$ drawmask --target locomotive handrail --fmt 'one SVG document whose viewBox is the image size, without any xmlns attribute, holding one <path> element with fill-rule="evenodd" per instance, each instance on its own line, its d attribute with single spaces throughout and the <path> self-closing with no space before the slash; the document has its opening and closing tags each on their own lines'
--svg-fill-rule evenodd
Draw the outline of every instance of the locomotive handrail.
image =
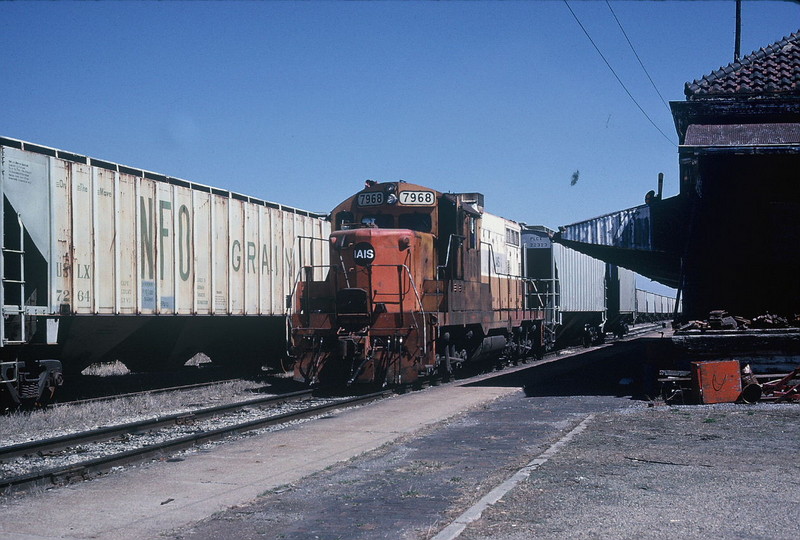
<svg viewBox="0 0 800 540">
<path fill-rule="evenodd" d="M 448 239 L 447 252 L 445 261 L 444 265 L 437 266 L 437 272 L 442 270 L 446 270 L 449 266 L 450 262 L 450 257 L 452 250 L 452 243 L 454 238 L 462 240 L 466 240 L 466 237 L 462 235 L 450 234 Z"/>
<path fill-rule="evenodd" d="M 489 242 L 481 240 L 481 244 L 487 245 L 491 260 L 486 262 L 489 270 L 489 283 L 491 288 L 492 278 L 492 271 L 494 268 L 494 275 L 498 277 L 504 277 L 515 280 L 519 280 L 524 284 L 534 284 L 534 289 L 535 289 L 535 282 L 540 280 L 519 275 L 497 271 L 493 245 Z M 515 309 L 510 307 L 511 305 L 511 293 L 509 288 L 508 308 L 501 308 L 497 311 L 511 311 Z M 532 310 L 534 309 L 526 305 L 522 305 L 522 310 Z M 541 296 L 543 294 L 536 290 L 535 290 L 536 296 Z M 523 296 L 527 298 L 527 293 Z"/>
<path fill-rule="evenodd" d="M 299 265 L 301 269 L 307 266 L 303 264 L 304 255 L 303 254 L 303 240 L 309 240 L 310 261 L 310 268 L 316 268 L 320 266 L 314 266 L 314 252 L 312 243 L 315 241 L 319 242 L 323 242 L 327 244 L 329 241 L 328 239 L 314 236 L 299 235 L 297 238 L 298 246 L 297 244 L 299 260 Z"/>
<path fill-rule="evenodd" d="M 392 267 L 400 269 L 404 269 L 409 279 L 410 284 L 419 307 L 419 312 L 422 316 L 423 344 L 423 353 L 427 353 L 427 327 L 425 323 L 425 311 L 415 282 L 408 266 L 404 264 L 395 265 L 381 264 L 373 264 L 372 267 Z M 329 264 L 327 265 L 309 265 L 301 267 L 298 272 L 289 298 L 293 299 L 297 291 L 298 284 L 303 280 L 303 273 L 316 268 L 326 268 L 336 270 L 336 265 Z M 291 317 L 289 316 L 293 311 L 294 302 L 287 302 L 287 331 L 291 325 Z M 415 317 L 414 320 L 415 325 L 420 326 Z M 402 295 L 402 290 L 397 293 Z"/>
<path fill-rule="evenodd" d="M 324 265 L 306 265 L 300 267 L 296 275 L 290 294 L 288 295 L 286 307 L 286 314 L 289 315 L 293 309 L 293 303 L 288 300 L 292 298 L 296 295 L 298 285 L 303 279 L 303 272 L 308 273 L 308 270 L 319 269 L 330 269 L 335 271 L 338 270 L 338 266 L 331 264 Z"/>
<path fill-rule="evenodd" d="M 505 277 L 511 279 L 518 280 L 525 284 L 533 285 L 534 291 L 534 295 L 538 297 L 541 308 L 547 311 L 551 309 L 556 312 L 555 301 L 559 294 L 554 287 L 548 291 L 539 291 L 535 284 L 542 282 L 551 282 L 555 283 L 558 279 L 539 279 L 516 275 L 504 272 L 497 272 L 497 262 L 494 255 L 494 247 L 491 243 L 481 240 L 481 244 L 487 244 L 491 260 L 486 262 L 489 270 L 489 282 L 490 286 L 493 275 L 499 277 Z M 554 301 L 552 308 L 548 308 L 546 301 L 543 303 L 541 297 L 552 297 Z M 522 309 L 525 310 L 532 310 L 537 309 L 530 306 L 526 303 Z M 500 308 L 500 311 L 511 311 L 513 308 Z M 532 294 L 526 292 L 525 296 L 526 298 Z M 555 319 L 555 313 L 551 316 Z"/>
<path fill-rule="evenodd" d="M 523 276 L 502 272 L 497 271 L 496 266 L 496 262 L 494 257 L 494 253 L 492 244 L 487 242 L 481 241 L 482 244 L 486 244 L 488 246 L 492 261 L 492 266 L 494 266 L 494 274 L 499 277 L 505 277 L 518 279 L 522 280 L 533 279 L 531 278 L 527 278 Z M 492 270 L 490 267 L 489 269 L 490 273 Z M 491 272 L 489 276 L 491 277 Z"/>
<path fill-rule="evenodd" d="M 541 297 L 553 297 L 554 303 L 552 309 L 554 312 L 557 308 L 555 306 L 555 299 L 559 294 L 554 288 L 550 291 L 539 292 L 536 286 L 537 282 L 557 281 L 556 279 L 544 280 L 497 271 L 497 265 L 494 252 L 493 245 L 489 242 L 481 240 L 481 244 L 487 244 L 491 261 L 486 261 L 489 272 L 490 287 L 493 275 L 499 277 L 505 277 L 510 279 L 519 280 L 525 284 L 533 285 L 535 295 L 539 298 L 539 302 L 544 310 L 548 310 L 547 304 L 542 302 Z M 524 310 L 535 310 L 526 303 L 522 308 Z M 529 295 L 526 290 L 525 296 L 526 300 Z M 512 310 L 510 307 L 504 310 Z M 555 319 L 555 313 L 551 316 Z M 502 307 L 499 311 L 504 311 Z"/>
<path fill-rule="evenodd" d="M 302 274 L 309 269 L 318 268 L 336 268 L 332 265 L 317 265 L 312 267 L 301 266 L 297 273 L 290 293 L 286 299 L 285 313 L 286 325 L 286 338 L 287 348 L 289 343 L 291 343 L 292 325 L 292 314 L 294 310 L 294 298 L 297 291 L 298 284 L 302 281 Z"/>
</svg>

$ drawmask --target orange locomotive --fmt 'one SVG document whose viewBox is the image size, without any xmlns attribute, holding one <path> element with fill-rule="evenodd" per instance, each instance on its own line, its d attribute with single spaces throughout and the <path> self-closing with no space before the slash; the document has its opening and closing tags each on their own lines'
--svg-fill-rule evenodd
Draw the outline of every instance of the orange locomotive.
<svg viewBox="0 0 800 540">
<path fill-rule="evenodd" d="M 294 295 L 290 320 L 292 350 L 296 361 L 294 379 L 311 384 L 338 385 L 360 383 L 376 385 L 407 383 L 435 372 L 447 376 L 466 362 L 498 359 L 501 355 L 516 360 L 541 351 L 544 310 L 526 307 L 529 283 L 522 277 L 522 253 L 519 224 L 484 212 L 482 194 L 451 194 L 404 182 L 379 183 L 368 180 L 365 188 L 336 207 L 331 214 L 330 266 L 303 265 Z"/>
</svg>

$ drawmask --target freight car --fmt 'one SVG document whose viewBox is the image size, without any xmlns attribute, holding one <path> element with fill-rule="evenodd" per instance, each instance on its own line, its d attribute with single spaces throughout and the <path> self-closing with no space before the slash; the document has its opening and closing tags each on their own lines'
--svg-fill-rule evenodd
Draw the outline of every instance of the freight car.
<svg viewBox="0 0 800 540">
<path fill-rule="evenodd" d="M 522 238 L 524 250 L 524 276 L 531 281 L 529 304 L 535 305 L 540 300 L 545 311 L 545 343 L 547 348 L 567 346 L 582 342 L 586 344 L 602 342 L 607 332 L 619 336 L 626 334 L 629 327 L 637 323 L 668 319 L 673 315 L 675 302 L 673 298 L 637 289 L 635 272 L 606 263 L 551 241 L 554 231 L 546 227 L 522 224 Z"/>
<path fill-rule="evenodd" d="M 609 306 L 607 327 L 607 331 L 615 333 L 626 333 L 629 326 L 668 320 L 672 320 L 681 310 L 680 305 L 676 308 L 676 298 L 669 296 L 636 288 L 636 274 L 629 270 L 611 265 L 607 265 Z"/>
<path fill-rule="evenodd" d="M 670 318 L 675 314 L 675 299 L 662 295 L 648 291 L 637 289 L 636 294 L 635 322 L 649 322 L 658 321 Z"/>
<path fill-rule="evenodd" d="M 330 226 L 325 216 L 167 176 L 12 139 L 0 138 L 0 191 L 3 201 L 0 298 L 3 314 L 0 335 L 0 399 L 14 403 L 23 398 L 38 400 L 61 382 L 61 371 L 76 372 L 95 362 L 118 359 L 132 370 L 152 370 L 182 363 L 197 352 L 205 352 L 214 362 L 261 363 L 266 351 L 285 351 L 285 303 L 294 281 L 301 238 L 328 236 Z M 325 264 L 329 253 L 318 244 L 304 243 L 303 259 Z"/>
<path fill-rule="evenodd" d="M 551 239 L 553 231 L 543 226 L 523 225 L 522 234 L 524 253 L 524 275 L 533 281 L 530 301 L 534 303 L 541 299 L 546 314 L 545 325 L 545 344 L 548 349 L 570 345 L 583 339 L 588 329 L 598 342 L 602 334 L 602 328 L 607 318 L 606 273 L 605 263 L 555 243 Z"/>
<path fill-rule="evenodd" d="M 412 381 L 437 371 L 446 377 L 464 363 L 495 359 L 500 355 L 519 359 L 542 352 L 544 309 L 528 305 L 530 283 L 522 274 L 521 224 L 485 212 L 483 195 L 476 193 L 442 193 L 426 187 L 403 182 L 376 183 L 368 180 L 366 187 L 337 206 L 331 214 L 332 230 L 329 240 L 330 264 L 322 267 L 303 262 L 302 276 L 295 290 L 290 320 L 296 380 L 310 384 L 350 384 L 381 385 Z"/>
</svg>

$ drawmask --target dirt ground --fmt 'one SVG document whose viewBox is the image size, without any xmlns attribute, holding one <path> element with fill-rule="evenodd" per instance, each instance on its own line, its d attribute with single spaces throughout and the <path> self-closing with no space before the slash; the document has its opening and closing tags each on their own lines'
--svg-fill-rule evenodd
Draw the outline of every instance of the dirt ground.
<svg viewBox="0 0 800 540">
<path fill-rule="evenodd" d="M 800 405 L 761 404 L 756 406 L 724 405 L 625 409 L 597 416 L 585 431 L 461 534 L 462 539 L 595 538 L 705 538 L 770 539 L 795 537 L 800 497 Z"/>
<path fill-rule="evenodd" d="M 797 461 L 800 439 L 800 405 L 774 405 L 654 406 L 622 396 L 527 396 L 523 391 L 456 419 L 305 479 L 300 483 L 273 490 L 250 504 L 234 508 L 172 535 L 174 539 L 207 539 L 223 537 L 299 539 L 431 538 L 493 487 L 499 485 L 590 414 L 594 415 L 587 428 L 463 531 L 461 539 L 596 538 L 794 538 L 800 491 L 800 465 Z"/>
</svg>

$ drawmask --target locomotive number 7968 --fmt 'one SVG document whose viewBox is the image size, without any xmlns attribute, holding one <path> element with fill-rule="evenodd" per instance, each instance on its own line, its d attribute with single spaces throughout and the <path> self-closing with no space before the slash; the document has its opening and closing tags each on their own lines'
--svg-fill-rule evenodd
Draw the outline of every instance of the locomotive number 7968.
<svg viewBox="0 0 800 540">
<path fill-rule="evenodd" d="M 433 192 L 429 191 L 401 191 L 399 194 L 399 200 L 402 205 L 412 205 L 429 206 L 435 204 L 435 196 Z"/>
</svg>

